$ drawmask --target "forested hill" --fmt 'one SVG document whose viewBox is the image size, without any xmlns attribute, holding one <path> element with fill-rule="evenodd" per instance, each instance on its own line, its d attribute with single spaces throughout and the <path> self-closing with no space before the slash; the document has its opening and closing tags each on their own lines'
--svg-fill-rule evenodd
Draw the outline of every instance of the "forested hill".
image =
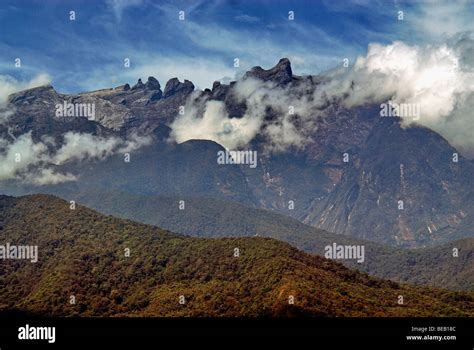
<svg viewBox="0 0 474 350">
<path fill-rule="evenodd" d="M 38 246 L 38 262 L 7 259 L 0 261 L 0 309 L 36 312 L 46 315 L 116 316 L 265 316 L 325 315 L 336 316 L 474 316 L 474 299 L 472 293 L 455 293 L 435 289 L 410 287 L 370 277 L 365 274 L 351 270 L 331 260 L 301 252 L 287 244 L 268 238 L 193 238 L 170 233 L 154 227 L 103 215 L 81 206 L 72 211 L 69 203 L 52 196 L 34 195 L 17 198 L 0 196 L 0 244 Z"/>
</svg>

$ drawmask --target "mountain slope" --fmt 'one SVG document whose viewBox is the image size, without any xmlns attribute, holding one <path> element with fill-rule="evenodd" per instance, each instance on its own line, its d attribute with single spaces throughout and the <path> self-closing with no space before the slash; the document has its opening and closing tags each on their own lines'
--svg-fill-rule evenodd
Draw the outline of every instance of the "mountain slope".
<svg viewBox="0 0 474 350">
<path fill-rule="evenodd" d="M 335 234 L 303 224 L 297 220 L 271 211 L 247 207 L 235 202 L 202 197 L 188 198 L 145 196 L 135 196 L 119 192 L 101 193 L 75 196 L 78 202 L 103 213 L 161 227 L 179 233 L 199 237 L 237 237 L 254 236 L 269 237 L 284 241 L 304 251 L 324 256 L 325 247 L 334 243 L 344 245 L 363 245 L 365 249 L 365 260 L 362 264 L 352 260 L 339 260 L 346 266 L 364 271 L 372 275 L 396 281 L 437 287 L 441 288 L 474 290 L 474 238 L 466 238 L 435 247 L 420 249 L 403 249 L 386 246 L 344 235 Z M 179 210 L 179 200 L 185 201 L 185 210 Z M 458 251 L 458 257 L 452 254 L 455 247 Z"/>
<path fill-rule="evenodd" d="M 85 315 L 105 316 L 120 315 L 153 316 L 248 316 L 319 315 L 342 316 L 409 316 L 473 315 L 474 298 L 472 294 L 447 292 L 442 290 L 415 288 L 373 278 L 361 273 L 352 271 L 332 261 L 303 253 L 286 244 L 267 238 L 198 239 L 173 234 L 153 227 L 105 216 L 81 206 L 71 211 L 68 202 L 44 194 L 19 198 L 0 196 L 0 236 L 3 242 L 14 244 L 39 245 L 39 261 L 35 264 L 22 260 L 4 260 L 0 266 L 1 271 L 0 310 L 12 309 L 56 315 Z M 126 248 L 130 249 L 130 258 L 123 255 Z M 76 304 L 69 304 L 71 295 L 75 296 Z M 180 296 L 184 296 L 185 304 L 179 304 Z M 400 294 L 404 300 L 403 305 L 398 304 Z M 294 306 L 288 302 L 293 295 Z M 234 256 L 237 247 L 240 255 Z"/>
<path fill-rule="evenodd" d="M 59 94 L 50 86 L 27 90 L 10 96 L 8 105 L 15 113 L 0 125 L 0 154 L 17 138 L 31 131 L 33 141 L 55 139 L 60 146 L 63 133 L 71 130 L 96 135 L 154 135 L 155 144 L 131 152 L 131 163 L 124 163 L 122 153 L 102 161 L 87 159 L 76 163 L 74 159 L 53 168 L 61 172 L 76 175 L 80 180 L 70 185 L 58 185 L 55 191 L 64 197 L 72 192 L 98 191 L 102 192 L 121 191 L 136 195 L 157 195 L 173 197 L 210 197 L 238 201 L 246 205 L 277 211 L 320 229 L 389 245 L 414 248 L 438 245 L 474 235 L 474 162 L 460 155 L 457 163 L 452 161 L 456 149 L 434 131 L 418 126 L 403 127 L 400 118 L 381 117 L 379 103 L 347 109 L 340 99 L 328 100 L 322 105 L 311 105 L 314 95 L 323 94 L 321 82 L 331 78 L 325 75 L 300 77 L 293 74 L 289 60 L 283 58 L 276 66 L 266 70 L 256 66 L 240 80 L 226 85 L 216 82 L 211 90 L 195 91 L 192 82 L 170 79 L 163 92 L 158 81 L 150 76 L 147 82 L 73 95 Z M 189 140 L 179 145 L 169 138 L 171 125 L 179 116 L 178 107 L 204 100 L 226 105 L 225 110 L 231 118 L 242 118 L 254 102 L 249 96 L 242 100 L 236 97 L 247 79 L 257 79 L 255 84 L 266 93 L 261 102 L 270 101 L 262 116 L 266 122 L 275 120 L 274 128 L 280 125 L 277 96 L 287 99 L 288 104 L 300 105 L 304 100 L 310 127 L 304 123 L 300 115 L 294 114 L 296 129 L 307 134 L 308 143 L 301 147 L 292 147 L 276 152 L 268 152 L 268 140 L 263 129 L 244 147 L 258 152 L 258 167 L 216 164 L 217 152 L 223 147 L 210 140 Z M 95 121 L 84 118 L 55 118 L 54 105 L 65 101 L 97 104 L 97 117 Z M 42 187 L 24 187 L 23 183 L 1 182 L 2 193 L 19 194 L 53 191 Z M 10 151 L 11 167 L 17 166 Z M 294 210 L 287 210 L 290 202 L 294 202 Z M 403 209 L 399 209 L 399 201 L 403 201 Z M 198 110 L 204 109 L 204 105 L 197 105 Z"/>
<path fill-rule="evenodd" d="M 160 142 L 144 147 L 140 151 L 130 152 L 130 162 L 125 162 L 123 154 L 112 155 L 103 160 L 73 161 L 55 168 L 67 173 L 78 174 L 76 181 L 55 184 L 38 186 L 18 181 L 11 181 L 7 183 L 2 183 L 0 194 L 19 195 L 35 193 L 53 193 L 65 198 L 75 198 L 83 194 L 94 195 L 94 193 L 105 191 L 120 191 L 135 195 L 186 196 L 190 193 L 200 196 L 227 198 L 250 205 L 254 205 L 252 193 L 247 187 L 245 175 L 238 166 L 234 167 L 216 163 L 216 153 L 225 149 L 214 141 L 196 140 L 190 140 L 180 144 Z"/>
<path fill-rule="evenodd" d="M 458 163 L 452 162 L 453 154 L 458 152 L 452 147 L 441 136 L 430 130 L 418 127 L 403 129 L 396 120 L 386 118 L 380 120 L 374 127 L 369 136 L 364 147 L 353 155 L 354 160 L 349 163 L 336 189 L 324 198 L 315 199 L 303 221 L 320 228 L 392 245 L 415 247 L 439 244 L 473 235 L 473 228 L 467 223 L 472 223 L 472 195 L 474 168 L 471 161 L 461 157 Z M 403 207 L 399 207 L 401 200 Z"/>
</svg>

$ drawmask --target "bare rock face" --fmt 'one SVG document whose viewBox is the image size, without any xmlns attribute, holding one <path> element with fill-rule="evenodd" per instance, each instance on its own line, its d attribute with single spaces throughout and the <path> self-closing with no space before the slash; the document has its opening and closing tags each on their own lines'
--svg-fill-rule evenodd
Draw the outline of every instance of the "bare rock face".
<svg viewBox="0 0 474 350">
<path fill-rule="evenodd" d="M 194 91 L 194 84 L 188 80 L 184 80 L 184 83 L 178 82 L 180 81 L 176 78 L 171 78 L 167 83 L 165 87 L 164 94 L 164 98 L 166 98 L 176 94 L 188 94 Z"/>
<path fill-rule="evenodd" d="M 145 85 L 146 88 L 150 90 L 160 90 L 161 92 L 161 88 L 160 84 L 157 79 L 151 76 L 147 78 L 149 79 Z"/>
<path fill-rule="evenodd" d="M 293 75 L 290 62 L 288 58 L 283 58 L 279 60 L 277 65 L 272 68 L 268 70 L 264 70 L 259 66 L 254 67 L 248 72 L 244 76 L 244 78 L 252 77 L 258 79 L 265 81 L 273 81 L 279 84 L 284 85 L 290 83 L 293 79 Z"/>
<path fill-rule="evenodd" d="M 131 89 L 132 91 L 135 90 L 144 88 L 144 85 L 141 79 L 138 79 L 138 81 Z"/>
<path fill-rule="evenodd" d="M 65 104 L 86 103 L 95 103 L 98 109 L 105 108 L 110 108 L 114 110 L 111 114 L 116 118 L 121 118 L 120 107 L 104 105 L 107 101 L 92 97 L 81 97 L 81 95 L 68 95 L 57 93 L 51 85 L 46 85 L 16 93 L 9 96 L 7 108 L 13 113 L 6 121 L 0 125 L 0 137 L 8 139 L 15 138 L 26 133 L 31 132 L 34 141 L 38 141 L 44 136 L 50 136 L 56 139 L 61 135 L 68 131 L 72 131 L 102 135 L 110 134 L 111 131 L 105 126 L 94 120 L 79 116 L 70 117 L 57 115 L 57 108 Z M 100 119 L 102 114 L 99 113 L 94 116 Z"/>
</svg>

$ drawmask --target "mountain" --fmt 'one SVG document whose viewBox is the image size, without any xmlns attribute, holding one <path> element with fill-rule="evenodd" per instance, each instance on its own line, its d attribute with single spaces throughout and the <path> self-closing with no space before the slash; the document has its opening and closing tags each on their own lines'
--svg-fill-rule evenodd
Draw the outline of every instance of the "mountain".
<svg viewBox="0 0 474 350">
<path fill-rule="evenodd" d="M 131 87 L 127 84 L 113 88 L 68 95 L 56 92 L 51 85 L 43 86 L 23 91 L 10 95 L 8 99 L 9 105 L 15 109 L 15 119 L 19 116 L 41 117 L 45 116 L 49 119 L 63 124 L 71 123 L 74 119 L 85 123 L 87 118 L 81 117 L 68 118 L 63 116 L 59 117 L 55 115 L 57 104 L 69 103 L 76 104 L 95 104 L 95 114 L 93 120 L 106 128 L 117 131 L 124 128 L 136 127 L 138 129 L 143 130 L 157 126 L 157 121 L 161 124 L 171 121 L 176 114 L 179 106 L 185 104 L 186 99 L 194 90 L 194 86 L 190 81 L 186 80 L 182 83 L 176 78 L 168 80 L 163 93 L 159 82 L 153 77 L 148 77 L 147 83 L 143 83 L 141 79 Z M 137 125 L 137 117 L 139 117 L 139 122 Z"/>
<path fill-rule="evenodd" d="M 416 285 L 428 285 L 442 288 L 464 290 L 474 290 L 474 237 L 457 240 L 440 246 L 410 250 L 402 249 L 379 251 L 377 257 L 373 259 L 368 259 L 367 265 L 361 269 L 373 275 L 400 282 L 408 283 Z"/>
<path fill-rule="evenodd" d="M 194 238 L 178 235 L 153 227 L 103 215 L 81 206 L 71 210 L 69 203 L 52 196 L 37 195 L 18 198 L 0 196 L 0 236 L 3 243 L 38 246 L 39 258 L 35 264 L 24 260 L 4 260 L 0 266 L 1 272 L 0 309 L 60 316 L 294 316 L 310 315 L 333 316 L 472 316 L 474 301 L 472 294 L 427 288 L 416 288 L 370 277 L 360 272 L 352 271 L 333 261 L 301 252 L 287 244 L 268 238 L 232 238 L 214 239 Z M 128 248 L 131 256 L 125 256 Z"/>
<path fill-rule="evenodd" d="M 19 92 L 9 96 L 9 103 L 7 108 L 15 113 L 9 118 L 0 124 L 0 136 L 2 139 L 12 141 L 25 134 L 31 133 L 32 138 L 35 142 L 39 142 L 43 137 L 48 136 L 56 140 L 60 139 L 63 134 L 69 131 L 79 132 L 102 136 L 107 136 L 113 133 L 107 126 L 90 120 L 84 117 L 78 118 L 72 118 L 56 117 L 56 105 L 75 100 L 73 96 L 57 93 L 51 85 L 47 85 Z M 119 118 L 122 113 L 119 107 L 112 111 L 109 107 L 104 113 L 110 112 Z"/>
<path fill-rule="evenodd" d="M 458 163 L 452 162 L 453 154 L 457 152 L 449 143 L 436 133 L 421 127 L 402 128 L 397 121 L 386 118 L 379 121 L 373 128 L 362 149 L 354 153 L 355 160 L 345 169 L 337 188 L 324 198 L 315 199 L 302 221 L 335 232 L 347 234 L 383 243 L 410 247 L 432 245 L 458 239 L 472 235 L 472 184 L 474 172 L 471 161 L 462 157 Z M 398 208 L 401 200 L 404 208 Z M 396 234 L 387 235 L 388 231 Z"/>
<path fill-rule="evenodd" d="M 106 214 L 160 227 L 178 233 L 198 237 L 269 237 L 286 242 L 303 251 L 324 256 L 326 247 L 334 244 L 343 245 L 364 245 L 365 253 L 364 263 L 360 263 L 352 259 L 340 260 L 347 267 L 363 271 L 373 276 L 416 285 L 421 285 L 458 290 L 474 290 L 474 238 L 466 238 L 435 247 L 408 250 L 386 246 L 369 241 L 332 233 L 306 225 L 295 219 L 271 211 L 244 206 L 236 202 L 203 197 L 184 197 L 135 196 L 115 191 L 107 193 L 96 193 L 96 197 L 86 196 L 75 196 L 78 202 Z M 184 201 L 185 209 L 179 210 L 180 201 Z M 452 251 L 457 248 L 457 257 Z"/>
<path fill-rule="evenodd" d="M 72 161 L 56 168 L 69 173 L 79 174 L 77 181 L 39 186 L 20 182 L 11 182 L 2 188 L 4 194 L 20 195 L 30 193 L 52 193 L 69 200 L 80 198 L 87 198 L 91 200 L 100 200 L 96 194 L 105 191 L 128 193 L 130 195 L 152 195 L 185 197 L 191 194 L 207 197 L 224 198 L 253 206 L 255 203 L 251 192 L 247 187 L 245 174 L 240 169 L 216 163 L 216 153 L 225 149 L 214 141 L 191 140 L 180 144 L 159 142 L 144 147 L 138 152 L 130 152 L 130 162 L 126 163 L 122 154 L 113 155 L 101 161 L 80 162 Z"/>
<path fill-rule="evenodd" d="M 254 169 L 244 165 L 217 165 L 217 153 L 224 148 L 210 140 L 189 140 L 178 145 L 170 136 L 172 124 L 178 115 L 178 107 L 201 99 L 223 103 L 229 117 L 239 119 L 254 107 L 249 99 L 239 99 L 240 83 L 251 80 L 259 82 L 267 97 L 275 106 L 266 106 L 264 120 L 280 125 L 277 100 L 285 98 L 289 101 L 311 100 L 320 90 L 323 82 L 331 79 L 330 75 L 308 76 L 294 76 L 289 59 L 281 59 L 275 67 L 266 70 L 260 67 L 253 68 L 238 81 L 228 84 L 214 83 L 212 90 L 196 91 L 192 82 L 170 79 L 162 92 L 160 82 L 151 76 L 144 84 L 140 79 L 134 86 L 125 85 L 114 88 L 72 95 L 59 94 L 50 86 L 23 91 L 9 97 L 9 106 L 15 113 L 4 123 L 0 124 L 0 136 L 7 142 L 31 131 L 35 142 L 53 137 L 58 147 L 63 143 L 64 133 L 73 130 L 100 136 L 126 138 L 132 135 L 152 136 L 153 144 L 131 151 L 131 163 L 125 163 L 121 152 L 105 159 L 71 159 L 64 164 L 54 165 L 54 169 L 76 175 L 78 179 L 74 183 L 39 186 L 11 180 L 1 183 L 3 193 L 16 195 L 41 192 L 56 193 L 63 197 L 88 193 L 121 191 L 134 195 L 153 195 L 173 197 L 201 197 L 237 201 L 247 206 L 275 211 L 320 229 L 361 239 L 398 247 L 416 248 L 440 245 L 474 235 L 474 162 L 458 154 L 458 162 L 453 162 L 453 154 L 458 153 L 446 140 L 434 131 L 417 125 L 405 128 L 398 117 L 381 117 L 379 104 L 348 108 L 341 101 L 327 98 L 323 106 L 309 104 L 312 109 L 305 122 L 298 112 L 294 116 L 310 141 L 303 147 L 290 147 L 284 150 L 269 151 L 268 130 L 263 130 L 245 147 L 258 152 L 258 166 Z M 96 120 L 84 118 L 55 118 L 54 105 L 65 101 L 96 104 Z"/>
</svg>

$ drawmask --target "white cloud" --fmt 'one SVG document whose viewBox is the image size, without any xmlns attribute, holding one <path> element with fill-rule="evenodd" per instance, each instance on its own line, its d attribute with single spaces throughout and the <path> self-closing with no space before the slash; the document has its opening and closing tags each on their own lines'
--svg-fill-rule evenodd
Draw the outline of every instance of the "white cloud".
<svg viewBox="0 0 474 350">
<path fill-rule="evenodd" d="M 17 179 L 37 185 L 56 184 L 62 182 L 77 180 L 75 175 L 68 173 L 59 173 L 51 168 L 52 164 L 60 165 L 72 161 L 83 161 L 89 159 L 97 159 L 102 160 L 115 154 L 120 154 L 133 151 L 151 143 L 153 138 L 146 136 L 131 135 L 125 140 L 115 137 L 102 137 L 89 134 L 69 132 L 63 135 L 64 140 L 62 146 L 52 154 L 48 147 L 55 143 L 48 137 L 43 138 L 42 142 L 34 142 L 30 133 L 21 135 L 13 143 L 0 139 L 0 145 L 5 149 L 0 155 L 0 180 Z"/>
<path fill-rule="evenodd" d="M 6 102 L 9 95 L 16 92 L 27 89 L 48 84 L 50 83 L 51 79 L 48 74 L 43 73 L 36 76 L 30 81 L 20 81 L 8 75 L 0 75 L 0 105 Z"/>
<path fill-rule="evenodd" d="M 78 179 L 75 175 L 68 173 L 65 174 L 56 172 L 50 168 L 43 168 L 35 172 L 31 172 L 26 174 L 24 180 L 25 182 L 39 186 L 48 185 L 53 185 L 66 182 L 76 181 Z"/>
<path fill-rule="evenodd" d="M 302 147 L 310 140 L 309 133 L 313 131 L 315 118 L 317 114 L 308 100 L 308 96 L 301 93 L 307 87 L 303 84 L 298 88 L 291 89 L 251 78 L 236 82 L 234 93 L 239 102 L 245 102 L 247 108 L 245 114 L 239 118 L 230 118 L 223 102 L 200 97 L 196 98 L 199 92 L 190 97 L 187 102 L 184 115 L 178 115 L 170 126 L 172 130 L 171 136 L 179 143 L 192 139 L 206 139 L 215 141 L 229 149 L 243 148 L 259 133 L 263 134 L 267 141 L 266 151 L 282 151 L 290 147 Z M 273 112 L 271 118 L 267 118 L 270 106 Z"/>
<path fill-rule="evenodd" d="M 472 19 L 473 1 L 458 0 L 449 2 L 437 1 L 426 1 L 420 2 L 418 10 L 412 17 L 411 23 L 415 30 L 421 32 L 426 36 L 433 40 L 446 39 L 458 33 L 474 30 L 474 22 Z"/>
<path fill-rule="evenodd" d="M 359 57 L 353 67 L 346 69 L 341 68 L 329 73 L 331 79 L 314 93 L 315 100 L 322 104 L 329 98 L 340 98 L 347 94 L 344 103 L 348 108 L 369 103 L 393 102 L 418 105 L 421 112 L 420 118 L 404 118 L 403 123 L 408 126 L 417 123 L 433 129 L 442 135 L 453 145 L 463 150 L 474 150 L 474 139 L 471 135 L 474 131 L 474 102 L 472 98 L 474 91 L 474 59 L 472 55 L 474 42 L 470 36 L 464 35 L 449 43 L 438 45 L 412 46 L 399 42 L 388 45 L 373 44 L 369 46 L 368 55 Z"/>
<path fill-rule="evenodd" d="M 12 179 L 15 178 L 16 174 L 26 171 L 31 164 L 41 164 L 47 157 L 47 146 L 41 143 L 34 143 L 31 137 L 31 133 L 24 134 L 17 138 L 14 143 L 8 145 L 4 153 L 0 155 L 0 180 Z"/>
<path fill-rule="evenodd" d="M 73 160 L 82 161 L 88 159 L 97 159 L 102 160 L 114 154 L 130 152 L 138 149 L 151 143 L 152 139 L 151 136 L 139 136 L 135 133 L 125 140 L 115 137 L 102 137 L 83 133 L 67 132 L 64 136 L 64 144 L 58 149 L 53 157 L 51 157 L 51 162 L 58 165 Z"/>
<path fill-rule="evenodd" d="M 134 6 L 138 6 L 142 4 L 144 0 L 106 0 L 107 5 L 111 8 L 117 21 L 120 22 L 122 18 L 123 13 L 126 8 Z"/>
<path fill-rule="evenodd" d="M 352 56 L 354 52 L 352 48 L 348 47 L 340 42 L 335 38 L 331 37 L 319 28 L 311 25 L 301 25 L 297 23 L 281 24 L 281 28 L 276 28 L 281 31 L 292 33 L 292 37 L 297 37 L 301 40 L 307 39 L 308 45 L 301 45 L 300 40 L 296 43 L 289 41 L 279 44 L 272 35 L 276 29 L 268 31 L 262 31 L 257 34 L 251 31 L 226 29 L 214 24 L 203 24 L 187 21 L 179 30 L 183 32 L 189 40 L 202 49 L 211 50 L 225 54 L 229 59 L 228 65 L 232 67 L 234 57 L 240 59 L 240 69 L 234 69 L 235 74 L 240 75 L 255 65 L 271 66 L 275 60 L 284 57 L 298 57 L 293 69 L 303 74 L 315 73 L 328 68 L 341 61 L 343 57 Z M 331 45 L 331 52 L 326 48 Z M 313 49 L 319 47 L 318 51 Z"/>
<path fill-rule="evenodd" d="M 195 104 L 191 97 L 185 107 L 186 112 L 183 116 L 179 115 L 171 125 L 172 131 L 171 136 L 178 142 L 184 142 L 191 139 L 204 139 L 213 140 L 230 149 L 234 149 L 245 145 L 253 139 L 259 130 L 262 122 L 259 118 L 255 118 L 247 115 L 241 118 L 229 118 L 223 102 L 202 100 Z M 200 116 L 198 111 L 204 107 L 204 113 Z"/>
<path fill-rule="evenodd" d="M 104 159 L 110 156 L 122 141 L 120 139 L 113 137 L 108 138 L 100 137 L 90 134 L 67 132 L 64 136 L 64 144 L 60 147 L 52 158 L 53 163 L 58 165 L 71 160 L 76 160 L 81 161 L 90 158 Z"/>
<path fill-rule="evenodd" d="M 312 93 L 308 94 L 309 84 L 303 83 L 296 87 L 287 88 L 253 79 L 240 80 L 235 86 L 234 92 L 240 101 L 245 101 L 248 109 L 241 119 L 229 118 L 222 102 L 202 101 L 196 107 L 194 98 L 188 101 L 186 116 L 178 116 L 172 126 L 174 136 L 179 143 L 192 138 L 203 138 L 216 141 L 228 148 L 243 147 L 258 134 L 265 136 L 267 149 L 281 151 L 292 147 L 304 147 L 314 131 L 316 118 L 325 114 L 321 110 L 330 102 L 337 101 L 347 108 L 387 102 L 416 105 L 420 112 L 420 118 L 402 118 L 403 126 L 420 124 L 434 130 L 446 138 L 449 142 L 467 155 L 474 153 L 474 56 L 474 41 L 470 35 L 464 33 L 444 44 L 436 45 L 413 46 L 397 41 L 389 45 L 371 44 L 366 55 L 358 57 L 354 65 L 347 68 L 340 67 L 326 73 L 325 78 Z M 294 116 L 289 114 L 290 105 L 294 110 Z M 204 115 L 199 114 L 204 109 Z"/>
<path fill-rule="evenodd" d="M 235 93 L 237 97 L 241 102 L 245 101 L 247 108 L 244 118 L 255 119 L 260 120 L 261 132 L 265 137 L 267 142 L 266 147 L 267 151 L 283 151 L 292 146 L 298 148 L 302 147 L 311 140 L 309 134 L 314 131 L 314 123 L 318 114 L 313 105 L 308 99 L 309 96 L 303 93 L 309 87 L 303 83 L 296 87 L 283 87 L 270 82 L 264 82 L 251 78 L 237 82 L 235 89 Z M 269 108 L 272 109 L 269 116 Z"/>
</svg>

